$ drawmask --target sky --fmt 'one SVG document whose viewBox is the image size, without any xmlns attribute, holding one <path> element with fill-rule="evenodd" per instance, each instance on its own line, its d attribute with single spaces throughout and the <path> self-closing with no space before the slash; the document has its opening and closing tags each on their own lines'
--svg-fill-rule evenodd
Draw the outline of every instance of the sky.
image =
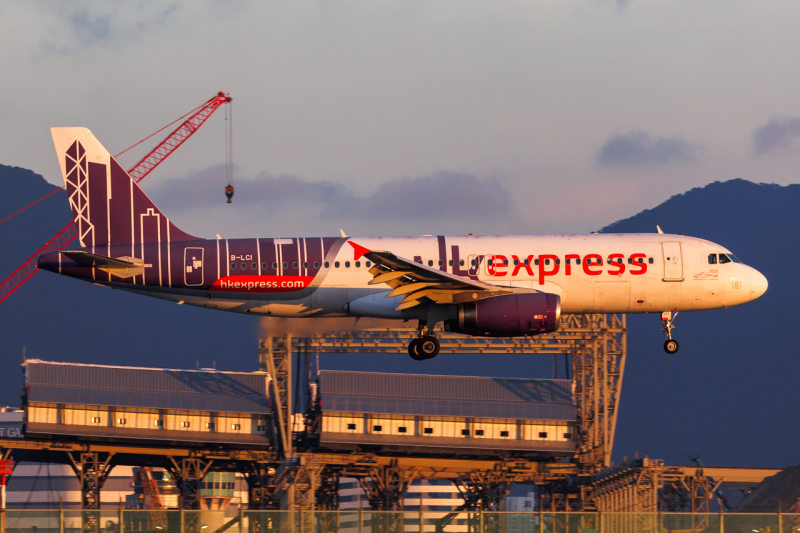
<svg viewBox="0 0 800 533">
<path fill-rule="evenodd" d="M 703 1 L 574 0 L 525 2 L 501 1 L 256 2 L 199 0 L 191 2 L 0 2 L 1 163 L 32 169 L 54 184 L 62 182 L 48 131 L 50 126 L 88 126 L 114 155 L 223 90 L 233 96 L 234 201 L 226 205 L 223 194 L 225 114 L 222 110 L 141 185 L 184 231 L 205 237 L 337 235 L 340 227 L 350 235 L 571 233 L 592 231 L 660 203 L 674 194 L 715 181 L 738 178 L 786 185 L 798 181 L 800 169 L 800 69 L 794 68 L 800 37 L 796 30 L 799 2 L 716 0 Z M 147 143 L 119 159 L 129 168 L 144 154 Z"/>
</svg>

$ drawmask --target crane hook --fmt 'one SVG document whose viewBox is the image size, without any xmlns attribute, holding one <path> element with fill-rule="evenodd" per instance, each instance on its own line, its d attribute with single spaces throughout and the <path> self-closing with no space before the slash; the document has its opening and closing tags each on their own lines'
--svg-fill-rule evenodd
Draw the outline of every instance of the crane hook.
<svg viewBox="0 0 800 533">
<path fill-rule="evenodd" d="M 227 198 L 227 203 L 232 203 L 231 200 L 234 194 L 234 187 L 230 184 L 225 187 L 225 194 Z"/>
</svg>

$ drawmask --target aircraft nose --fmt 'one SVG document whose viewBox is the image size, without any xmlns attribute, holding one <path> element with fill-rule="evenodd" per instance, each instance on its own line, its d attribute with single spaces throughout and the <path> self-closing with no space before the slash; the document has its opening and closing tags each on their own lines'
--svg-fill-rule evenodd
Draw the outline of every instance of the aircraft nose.
<svg viewBox="0 0 800 533">
<path fill-rule="evenodd" d="M 753 269 L 751 273 L 750 290 L 750 299 L 751 301 L 756 299 L 763 295 L 767 291 L 768 285 L 768 281 L 764 275 L 757 271 L 758 270 Z"/>
</svg>

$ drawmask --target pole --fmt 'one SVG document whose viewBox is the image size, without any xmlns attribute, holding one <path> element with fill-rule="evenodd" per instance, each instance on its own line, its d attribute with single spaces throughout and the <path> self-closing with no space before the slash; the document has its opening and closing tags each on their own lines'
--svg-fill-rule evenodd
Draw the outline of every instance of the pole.
<svg viewBox="0 0 800 533">
<path fill-rule="evenodd" d="M 239 523 L 238 525 L 239 533 L 243 533 L 243 511 L 240 502 L 239 511 Z"/>
<path fill-rule="evenodd" d="M 361 499 L 359 494 L 359 501 L 358 522 L 358 533 L 363 533 L 363 509 L 361 506 Z"/>
<path fill-rule="evenodd" d="M 59 497 L 59 533 L 64 533 L 65 526 L 64 525 L 64 519 L 63 504 L 62 497 Z"/>
</svg>

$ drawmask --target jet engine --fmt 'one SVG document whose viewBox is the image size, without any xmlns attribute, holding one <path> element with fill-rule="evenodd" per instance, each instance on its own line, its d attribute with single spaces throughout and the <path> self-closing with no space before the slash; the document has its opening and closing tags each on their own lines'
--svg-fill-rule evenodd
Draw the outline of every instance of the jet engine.
<svg viewBox="0 0 800 533">
<path fill-rule="evenodd" d="M 475 336 L 500 337 L 529 336 L 553 332 L 558 329 L 561 311 L 561 300 L 559 295 L 544 293 L 525 293 L 500 296 L 458 305 L 458 318 L 445 322 L 445 330 Z"/>
</svg>

